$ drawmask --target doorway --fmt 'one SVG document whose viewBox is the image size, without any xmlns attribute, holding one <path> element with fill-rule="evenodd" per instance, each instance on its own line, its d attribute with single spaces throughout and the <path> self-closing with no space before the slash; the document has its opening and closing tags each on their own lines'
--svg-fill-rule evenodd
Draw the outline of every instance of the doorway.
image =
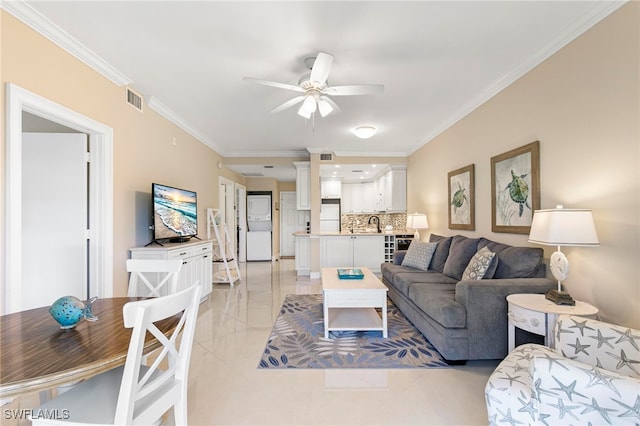
<svg viewBox="0 0 640 426">
<path fill-rule="evenodd" d="M 307 222 L 309 219 L 309 211 L 297 210 L 296 199 L 296 192 L 282 191 L 280 194 L 280 249 L 281 257 L 287 258 L 295 256 L 295 238 L 293 234 L 300 231 L 305 231 Z"/>
<path fill-rule="evenodd" d="M 22 180 L 23 166 L 22 114 L 26 112 L 88 135 L 89 148 L 92 154 L 92 161 L 89 173 L 89 220 L 90 228 L 88 232 L 89 263 L 91 267 L 88 273 L 89 289 L 89 296 L 113 297 L 113 129 L 89 118 L 11 83 L 7 83 L 6 89 L 7 99 L 7 153 L 5 159 L 7 178 L 5 183 L 6 205 L 4 271 L 0 315 L 24 310 L 21 302 L 24 298 L 22 272 L 24 267 L 31 261 L 36 268 L 40 256 L 50 256 L 55 253 L 33 253 L 29 256 L 23 256 L 23 205 L 23 184 Z"/>
</svg>

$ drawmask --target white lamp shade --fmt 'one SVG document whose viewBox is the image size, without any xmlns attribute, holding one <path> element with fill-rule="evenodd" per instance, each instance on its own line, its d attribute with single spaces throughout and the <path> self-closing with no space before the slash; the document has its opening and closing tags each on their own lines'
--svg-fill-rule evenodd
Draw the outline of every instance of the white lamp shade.
<svg viewBox="0 0 640 426">
<path fill-rule="evenodd" d="M 318 109 L 322 117 L 324 117 L 331 113 L 333 109 L 332 105 L 327 101 L 321 98 L 318 102 Z"/>
<path fill-rule="evenodd" d="M 407 214 L 407 220 L 406 229 L 412 229 L 416 230 L 421 229 L 425 229 L 429 228 L 426 214 L 415 213 L 413 214 Z"/>
<path fill-rule="evenodd" d="M 571 209 L 555 208 L 557 209 L 537 210 L 534 213 L 529 236 L 529 242 L 545 245 L 560 246 L 599 246 L 599 241 L 595 228 L 592 215 L 592 211 L 588 209 Z"/>
<path fill-rule="evenodd" d="M 304 101 L 302 105 L 298 111 L 298 114 L 306 118 L 310 118 L 311 114 L 313 114 L 316 110 L 317 106 L 315 98 L 312 96 L 306 96 Z"/>
</svg>

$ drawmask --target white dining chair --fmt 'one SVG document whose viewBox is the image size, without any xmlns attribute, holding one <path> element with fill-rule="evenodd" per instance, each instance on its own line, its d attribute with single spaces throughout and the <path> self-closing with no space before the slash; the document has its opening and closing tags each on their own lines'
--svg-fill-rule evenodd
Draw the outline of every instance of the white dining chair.
<svg viewBox="0 0 640 426">
<path fill-rule="evenodd" d="M 197 284 L 187 289 L 171 295 L 128 303 L 123 307 L 124 327 L 133 329 L 125 365 L 90 378 L 60 396 L 49 401 L 32 411 L 32 425 L 145 425 L 158 424 L 162 417 L 173 407 L 176 425 L 187 425 L 187 393 L 189 364 L 199 305 L 201 286 Z M 160 355 L 149 368 L 141 364 L 143 347 L 147 330 L 162 344 Z M 183 312 L 177 327 L 170 337 L 166 337 L 153 323 Z M 166 360 L 167 370 L 162 370 L 157 367 Z"/>
<path fill-rule="evenodd" d="M 130 272 L 128 295 L 130 297 L 157 297 L 168 294 L 172 294 L 177 291 L 179 274 L 182 266 L 182 260 L 174 259 L 169 260 L 157 259 L 128 259 L 126 263 L 127 272 Z M 167 287 L 166 292 L 163 287 Z"/>
</svg>

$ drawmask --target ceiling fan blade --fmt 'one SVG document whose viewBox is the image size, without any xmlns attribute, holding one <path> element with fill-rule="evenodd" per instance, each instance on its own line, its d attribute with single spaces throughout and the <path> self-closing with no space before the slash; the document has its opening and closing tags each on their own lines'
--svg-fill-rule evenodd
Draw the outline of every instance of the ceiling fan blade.
<svg viewBox="0 0 640 426">
<path fill-rule="evenodd" d="M 301 102 L 305 99 L 305 98 L 306 97 L 301 95 L 294 98 L 288 101 L 287 101 L 271 110 L 270 112 L 272 113 L 276 113 L 282 111 L 295 105 Z"/>
<path fill-rule="evenodd" d="M 338 86 L 328 87 L 321 92 L 323 93 L 336 96 L 363 95 L 381 93 L 384 91 L 384 85 L 346 85 L 342 86 Z"/>
<path fill-rule="evenodd" d="M 340 107 L 336 103 L 326 96 L 320 96 L 318 103 L 318 108 L 323 118 L 331 113 L 337 113 L 341 111 Z"/>
<path fill-rule="evenodd" d="M 305 90 L 298 86 L 282 83 L 265 80 L 248 77 L 244 77 L 243 80 L 249 82 L 268 86 L 290 90 L 300 92 L 305 92 Z"/>
<path fill-rule="evenodd" d="M 323 52 L 319 52 L 314 62 L 309 79 L 312 82 L 316 82 L 320 86 L 325 84 L 331 69 L 333 60 L 333 56 Z"/>
</svg>

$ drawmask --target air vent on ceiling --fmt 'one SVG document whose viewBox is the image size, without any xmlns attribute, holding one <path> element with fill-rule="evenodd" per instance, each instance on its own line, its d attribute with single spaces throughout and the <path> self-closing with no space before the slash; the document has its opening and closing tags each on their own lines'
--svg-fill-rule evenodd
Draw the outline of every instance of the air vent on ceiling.
<svg viewBox="0 0 640 426">
<path fill-rule="evenodd" d="M 134 91 L 130 88 L 126 86 L 126 99 L 127 103 L 137 110 L 141 112 L 143 112 L 143 97 L 138 93 Z"/>
<path fill-rule="evenodd" d="M 320 160 L 323 161 L 332 161 L 333 159 L 333 154 L 331 153 L 321 153 L 320 156 Z"/>
<path fill-rule="evenodd" d="M 246 173 L 241 173 L 243 176 L 248 177 L 263 177 L 264 175 L 264 174 L 257 172 L 244 172 Z"/>
<path fill-rule="evenodd" d="M 274 169 L 274 166 L 272 165 L 264 165 L 263 167 L 266 169 Z"/>
<path fill-rule="evenodd" d="M 351 171 L 353 172 L 351 173 L 362 173 L 365 171 L 361 169 L 355 169 Z"/>
</svg>

